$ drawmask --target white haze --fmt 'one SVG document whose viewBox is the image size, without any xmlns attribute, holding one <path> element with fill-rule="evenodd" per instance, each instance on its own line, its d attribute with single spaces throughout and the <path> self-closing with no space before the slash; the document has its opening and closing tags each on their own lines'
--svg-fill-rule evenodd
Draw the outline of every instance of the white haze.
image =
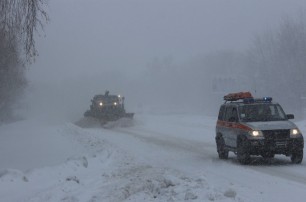
<svg viewBox="0 0 306 202">
<path fill-rule="evenodd" d="M 28 68 L 27 76 L 29 84 L 18 109 L 25 119 L 0 126 L 0 201 L 11 202 L 29 201 L 35 202 L 132 201 L 216 201 L 233 202 L 275 201 L 284 202 L 306 201 L 306 185 L 305 160 L 299 165 L 292 164 L 289 157 L 279 155 L 267 162 L 261 158 L 253 157 L 251 165 L 245 166 L 238 163 L 236 156 L 231 153 L 228 160 L 219 160 L 214 137 L 218 106 L 222 101 L 224 93 L 249 90 L 254 92 L 254 85 L 248 81 L 243 85 L 232 84 L 230 79 L 242 78 L 244 63 L 239 60 L 230 60 L 240 57 L 250 45 L 255 34 L 277 27 L 283 15 L 295 16 L 298 11 L 306 8 L 305 0 L 111 0 L 50 0 L 48 10 L 51 20 L 45 28 L 45 37 L 36 37 L 36 44 L 40 54 L 35 63 Z M 106 124 L 107 128 L 102 128 L 99 123 L 82 121 L 75 124 L 89 107 L 92 96 L 110 89 L 110 93 L 120 93 L 126 97 L 126 111 L 135 113 L 133 121 Z M 294 120 L 305 137 L 306 131 L 305 120 Z M 221 86 L 215 85 L 214 78 L 219 77 L 230 80 Z M 220 53 L 226 59 L 218 61 Z M 216 62 L 217 66 L 209 65 Z M 208 55 L 210 60 L 204 60 Z"/>
<path fill-rule="evenodd" d="M 227 50 L 243 52 L 252 42 L 253 36 L 267 29 L 272 29 L 276 27 L 284 15 L 294 16 L 298 10 L 305 8 L 306 0 L 273 0 L 247 1 L 243 0 L 229 1 L 204 1 L 200 0 L 188 1 L 179 0 L 157 1 L 148 1 L 136 0 L 132 1 L 68 0 L 51 0 L 49 4 L 48 11 L 51 21 L 40 34 L 46 37 L 37 37 L 37 46 L 40 54 L 36 61 L 29 69 L 28 74 L 29 86 L 26 99 L 26 114 L 34 116 L 41 116 L 49 119 L 60 120 L 64 119 L 75 120 L 83 116 L 83 112 L 89 107 L 91 96 L 109 90 L 113 93 L 123 94 L 126 98 L 127 110 L 136 112 L 161 110 L 179 111 L 190 111 L 205 114 L 215 114 L 223 95 L 211 95 L 212 87 L 211 78 L 227 69 L 214 71 L 209 70 L 203 71 L 206 67 L 201 64 L 199 58 L 205 55 L 221 50 Z M 253 90 L 246 86 L 245 88 L 240 86 L 233 90 Z"/>
</svg>

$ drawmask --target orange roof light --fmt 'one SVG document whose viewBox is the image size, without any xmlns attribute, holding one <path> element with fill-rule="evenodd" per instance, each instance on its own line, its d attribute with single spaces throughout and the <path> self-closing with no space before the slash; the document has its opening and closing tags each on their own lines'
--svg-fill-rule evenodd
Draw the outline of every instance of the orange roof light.
<svg viewBox="0 0 306 202">
<path fill-rule="evenodd" d="M 252 94 L 249 92 L 239 92 L 237 93 L 231 93 L 224 96 L 224 100 L 229 101 L 236 101 L 240 99 L 251 98 L 253 98 Z"/>
</svg>

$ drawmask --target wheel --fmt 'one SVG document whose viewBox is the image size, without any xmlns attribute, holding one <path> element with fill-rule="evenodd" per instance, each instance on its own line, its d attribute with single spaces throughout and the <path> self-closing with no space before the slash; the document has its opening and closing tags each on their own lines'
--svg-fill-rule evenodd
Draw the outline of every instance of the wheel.
<svg viewBox="0 0 306 202">
<path fill-rule="evenodd" d="M 250 153 L 248 149 L 248 142 L 246 140 L 240 139 L 237 145 L 237 158 L 240 163 L 245 165 L 250 163 L 251 161 Z"/>
<path fill-rule="evenodd" d="M 225 149 L 225 143 L 223 137 L 220 136 L 217 140 L 217 149 L 218 155 L 220 159 L 228 159 L 229 151 Z"/>
<path fill-rule="evenodd" d="M 298 151 L 294 151 L 291 156 L 291 159 L 292 163 L 299 164 L 302 162 L 303 158 L 303 150 L 296 150 Z"/>
</svg>

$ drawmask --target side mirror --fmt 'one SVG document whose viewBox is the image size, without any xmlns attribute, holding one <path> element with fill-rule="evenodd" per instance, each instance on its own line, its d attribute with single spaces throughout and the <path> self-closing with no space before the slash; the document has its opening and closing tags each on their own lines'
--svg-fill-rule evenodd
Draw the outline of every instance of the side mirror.
<svg viewBox="0 0 306 202">
<path fill-rule="evenodd" d="M 286 115 L 288 119 L 294 119 L 294 115 L 292 114 L 288 114 Z"/>
</svg>

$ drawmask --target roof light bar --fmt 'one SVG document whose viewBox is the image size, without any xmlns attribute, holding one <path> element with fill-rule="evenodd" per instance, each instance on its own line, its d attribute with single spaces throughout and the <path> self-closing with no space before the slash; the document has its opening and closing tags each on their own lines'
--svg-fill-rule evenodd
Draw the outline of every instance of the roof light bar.
<svg viewBox="0 0 306 202">
<path fill-rule="evenodd" d="M 253 98 L 252 94 L 249 92 L 240 92 L 236 93 L 231 93 L 227 95 L 224 96 L 224 100 L 227 101 L 236 101 L 242 99 L 249 98 Z"/>
<path fill-rule="evenodd" d="M 268 102 L 272 102 L 272 97 L 263 97 L 263 100 Z"/>
<path fill-rule="evenodd" d="M 272 102 L 272 97 L 262 97 L 264 98 L 259 98 L 255 99 L 255 102 L 268 102 L 268 103 Z"/>
<path fill-rule="evenodd" d="M 254 98 L 244 98 L 243 101 L 243 103 L 247 104 L 254 103 L 255 102 Z"/>
<path fill-rule="evenodd" d="M 256 98 L 255 100 L 250 92 L 239 92 L 237 93 L 230 93 L 224 96 L 224 98 L 225 102 L 230 101 L 235 101 L 242 100 L 244 104 L 249 104 L 257 102 L 268 102 L 268 103 L 272 102 L 272 97 L 268 97 Z"/>
</svg>

